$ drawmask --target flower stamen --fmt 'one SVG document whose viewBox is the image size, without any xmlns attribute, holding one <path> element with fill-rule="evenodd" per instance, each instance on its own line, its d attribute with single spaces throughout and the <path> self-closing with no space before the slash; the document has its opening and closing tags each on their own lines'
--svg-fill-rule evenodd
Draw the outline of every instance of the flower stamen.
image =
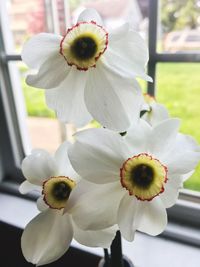
<svg viewBox="0 0 200 267">
<path fill-rule="evenodd" d="M 153 180 L 154 176 L 154 172 L 152 167 L 144 164 L 140 164 L 131 170 L 131 178 L 133 182 L 133 183 L 142 188 L 146 188 L 150 186 Z"/>
<path fill-rule="evenodd" d="M 47 180 L 43 183 L 43 190 L 42 192 L 44 196 L 44 200 L 45 202 L 50 208 L 55 209 L 60 209 L 64 208 L 66 204 L 72 190 L 76 184 L 74 181 L 67 177 L 63 176 L 59 176 L 57 177 L 52 177 Z"/>
<path fill-rule="evenodd" d="M 164 191 L 164 185 L 167 181 L 167 168 L 160 161 L 145 153 L 140 154 L 126 160 L 120 169 L 121 185 L 128 190 L 130 195 L 135 195 L 136 198 L 143 201 L 147 200 L 148 201 L 152 200 L 155 197 L 160 194 Z"/>
<path fill-rule="evenodd" d="M 84 37 L 80 37 L 75 40 L 74 41 L 71 47 L 71 50 L 75 57 L 80 59 L 81 60 L 86 60 L 92 58 L 95 54 L 97 49 L 97 45 L 94 39 L 88 36 L 82 36 Z"/>
</svg>

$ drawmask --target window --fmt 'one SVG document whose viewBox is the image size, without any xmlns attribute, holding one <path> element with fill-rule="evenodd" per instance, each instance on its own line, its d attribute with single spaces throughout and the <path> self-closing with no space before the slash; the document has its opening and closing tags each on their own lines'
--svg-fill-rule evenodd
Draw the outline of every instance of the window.
<svg viewBox="0 0 200 267">
<path fill-rule="evenodd" d="M 172 83 L 173 79 L 177 78 L 177 75 L 181 75 L 180 79 L 184 79 L 185 83 L 189 77 L 189 70 L 192 69 L 193 75 L 197 76 L 200 69 L 199 58 L 200 60 L 200 51 L 193 50 L 192 52 L 181 51 L 181 53 L 157 52 L 159 49 L 159 43 L 160 37 L 158 34 L 160 26 L 159 15 L 160 11 L 162 13 L 164 9 L 159 9 L 159 3 L 164 6 L 167 2 L 183 4 L 182 1 L 165 1 L 151 0 L 149 8 L 149 47 L 150 59 L 148 65 L 148 70 L 149 74 L 154 80 L 156 84 L 148 83 L 148 92 L 152 95 L 157 95 L 159 101 L 165 104 L 167 104 L 170 111 L 173 116 L 177 116 L 182 118 L 186 124 L 190 122 L 191 119 L 194 120 L 193 125 L 190 124 L 190 128 L 187 128 L 187 133 L 192 135 L 199 139 L 195 134 L 195 129 L 192 133 L 192 127 L 194 130 L 197 126 L 194 119 L 199 117 L 198 113 L 191 113 L 189 118 L 185 117 L 187 113 L 186 110 L 189 105 L 195 105 L 195 103 L 188 101 L 189 97 L 186 95 L 187 100 L 185 104 L 182 108 L 182 113 L 181 115 L 177 112 L 180 111 L 180 107 L 174 109 L 170 107 L 176 100 L 180 105 L 182 100 L 179 95 L 186 93 L 179 85 Z M 197 171 L 184 185 L 185 189 L 182 190 L 177 205 L 168 210 L 169 216 L 171 220 L 183 225 L 189 224 L 198 227 L 199 223 L 199 208 L 197 203 L 200 203 L 200 197 L 199 190 L 200 181 L 198 168 L 197 166 Z M 169 90 L 172 94 L 173 98 L 168 97 Z M 164 82 L 168 84 L 168 88 L 164 88 Z M 193 95 L 194 99 L 199 94 L 196 91 L 196 95 Z M 195 87 L 195 82 L 190 84 L 190 85 Z M 178 234 L 173 233 L 174 237 L 176 238 Z M 194 94 L 194 92 L 188 92 L 188 94 Z M 197 191 L 187 190 L 190 188 Z M 199 8 L 197 4 L 195 8 Z"/>
<path fill-rule="evenodd" d="M 46 107 L 43 92 L 37 89 L 27 88 L 24 79 L 27 69 L 22 62 L 19 54 L 23 43 L 31 35 L 44 31 L 65 33 L 65 24 L 69 25 L 74 22 L 83 7 L 95 7 L 103 16 L 107 27 L 115 27 L 128 20 L 133 28 L 139 30 L 144 38 L 148 38 L 150 58 L 148 65 L 148 72 L 156 83 L 148 83 L 148 94 L 157 95 L 158 100 L 167 105 L 172 115 L 182 117 L 185 124 L 183 131 L 195 136 L 200 143 L 200 138 L 189 122 L 193 119 L 192 125 L 200 129 L 199 120 L 199 110 L 185 111 L 189 104 L 190 92 L 186 90 L 188 99 L 181 99 L 182 89 L 180 84 L 172 84 L 173 79 L 181 79 L 187 81 L 190 74 L 195 76 L 195 82 L 188 85 L 194 88 L 193 93 L 198 95 L 199 74 L 199 63 L 200 57 L 199 48 L 199 29 L 184 34 L 178 30 L 162 33 L 159 18 L 159 0 L 139 1 L 119 1 L 115 0 L 116 4 L 113 8 L 102 9 L 101 1 L 61 1 L 45 0 L 37 1 L 14 0 L 0 2 L 0 17 L 1 21 L 0 36 L 0 90 L 0 112 L 1 116 L 0 139 L 0 169 L 2 181 L 0 190 L 17 194 L 17 190 L 14 184 L 19 182 L 22 178 L 20 167 L 21 160 L 31 147 L 43 147 L 53 152 L 66 136 L 70 136 L 73 131 L 72 127 L 67 126 L 67 132 L 64 125 L 58 123 L 53 112 Z M 187 225 L 198 227 L 200 219 L 198 203 L 200 203 L 200 179 L 197 172 L 185 185 L 186 189 L 181 192 L 179 201 L 176 206 L 169 210 L 169 216 L 172 221 Z M 165 17 L 162 22 L 166 29 L 167 22 Z M 174 238 L 184 238 L 173 233 Z M 200 242 L 191 237 L 190 242 Z M 167 1 L 160 2 L 164 7 Z M 184 120 L 187 113 L 189 120 Z M 193 108 L 195 103 L 191 100 Z M 196 101 L 197 108 L 200 103 Z M 181 45 L 177 45 L 181 39 Z M 113 1 L 107 2 L 111 5 Z M 10 26 L 13 34 L 11 36 Z M 25 116 L 27 111 L 29 117 Z M 51 139 L 46 140 L 46 136 Z M 188 50 L 194 44 L 193 48 Z"/>
<path fill-rule="evenodd" d="M 167 24 L 167 20 L 163 14 L 169 12 L 166 8 L 167 2 L 169 6 L 174 4 L 173 9 L 183 8 L 183 2 L 177 3 L 180 1 L 161 1 L 162 6 L 160 18 L 164 17 L 162 23 L 171 27 L 170 31 L 162 29 L 162 34 L 157 34 L 160 23 L 158 20 L 158 1 L 151 1 L 150 12 L 149 43 L 150 59 L 148 67 L 150 75 L 155 79 L 155 84 L 148 84 L 148 90 L 150 94 L 155 94 L 159 101 L 167 106 L 170 112 L 174 117 L 178 117 L 182 119 L 182 126 L 181 130 L 186 134 L 190 134 L 200 142 L 200 139 L 198 133 L 195 129 L 198 125 L 199 111 L 198 104 L 195 104 L 194 98 L 195 99 L 199 89 L 194 85 L 198 83 L 198 73 L 200 69 L 199 59 L 200 55 L 200 46 L 198 51 L 192 46 L 190 46 L 190 54 L 187 50 L 183 51 L 181 46 L 179 47 L 180 51 L 176 51 L 176 53 L 164 52 L 158 53 L 159 48 L 161 43 L 165 44 L 168 40 L 165 36 L 172 34 L 171 43 L 175 43 L 174 46 L 178 49 L 177 43 L 180 43 L 179 39 L 182 39 L 182 46 L 189 36 L 193 36 L 191 32 L 196 32 L 196 37 L 200 37 L 200 30 L 189 30 L 184 28 L 187 26 L 187 21 L 181 26 L 182 30 L 178 33 L 180 38 L 176 39 L 177 35 L 174 35 L 172 28 L 172 22 Z M 184 184 L 185 188 L 200 191 L 200 179 L 196 178 L 200 176 L 196 173 Z M 193 81 L 189 85 L 188 80 Z M 158 64 L 157 72 L 156 73 L 157 62 Z M 184 34 L 184 38 L 180 37 Z M 157 11 L 157 16 L 154 15 Z M 199 8 L 197 4 L 196 8 Z M 176 29 L 176 23 L 174 27 Z M 157 73 L 157 79 L 155 78 Z M 198 172 L 199 166 L 197 170 Z"/>
</svg>

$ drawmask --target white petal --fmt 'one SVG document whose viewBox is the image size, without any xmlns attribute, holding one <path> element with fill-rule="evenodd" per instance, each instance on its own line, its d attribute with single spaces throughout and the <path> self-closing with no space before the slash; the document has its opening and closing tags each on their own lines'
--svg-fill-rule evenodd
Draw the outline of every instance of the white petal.
<svg viewBox="0 0 200 267">
<path fill-rule="evenodd" d="M 77 224 L 73 224 L 74 234 L 74 238 L 75 240 L 83 245 L 91 247 L 96 247 L 109 248 L 116 234 L 116 227 L 112 227 L 105 229 L 97 231 L 88 231 L 82 230 L 75 225 Z"/>
<path fill-rule="evenodd" d="M 164 162 L 167 166 L 170 174 L 184 174 L 184 175 L 183 179 L 187 179 L 190 176 L 200 159 L 200 147 L 194 139 L 190 136 L 182 134 L 179 133 L 176 137 L 173 148 L 166 153 L 163 159 L 163 164 Z"/>
<path fill-rule="evenodd" d="M 151 111 L 146 113 L 141 117 L 148 122 L 153 126 L 160 122 L 169 118 L 169 114 L 167 110 L 163 105 L 156 103 L 152 103 L 151 106 Z"/>
<path fill-rule="evenodd" d="M 159 196 L 163 203 L 166 209 L 174 205 L 176 202 L 178 198 L 180 188 L 182 188 L 183 182 L 182 177 L 180 176 L 168 176 L 168 180 L 164 187 L 164 189 L 165 189 L 163 193 L 159 195 Z"/>
<path fill-rule="evenodd" d="M 139 210 L 140 208 L 140 215 L 141 217 L 138 229 L 140 231 L 154 236 L 159 234 L 165 230 L 167 223 L 167 215 L 166 210 L 163 203 L 159 197 L 157 197 L 152 200 L 148 202 L 141 202 L 140 200 L 140 205 Z"/>
<path fill-rule="evenodd" d="M 57 174 L 57 168 L 56 163 L 52 156 L 46 151 L 41 149 L 42 150 L 37 150 L 33 151 L 33 153 L 25 158 L 22 163 L 22 170 L 23 174 L 29 182 L 34 184 L 37 185 L 42 185 L 43 181 L 48 178 Z"/>
<path fill-rule="evenodd" d="M 38 198 L 37 201 L 37 206 L 38 210 L 43 212 L 44 211 L 50 208 L 49 207 L 45 202 L 44 203 L 43 196 L 42 196 Z"/>
<path fill-rule="evenodd" d="M 120 179 L 120 169 L 123 163 L 127 158 L 125 154 L 124 149 L 125 145 L 123 145 L 122 139 L 120 135 L 114 132 L 110 131 L 106 129 L 90 129 L 81 132 L 77 134 L 77 142 L 69 148 L 69 158 L 73 167 L 78 174 L 82 177 L 89 181 L 100 184 L 105 183 L 116 181 Z"/>
<path fill-rule="evenodd" d="M 143 101 L 144 99 L 141 111 L 150 111 L 151 108 L 149 104 L 145 102 L 144 98 L 143 97 Z M 141 116 L 139 116 L 143 118 L 142 119 L 144 118 Z"/>
<path fill-rule="evenodd" d="M 54 54 L 50 57 L 41 65 L 39 70 L 37 74 L 33 75 L 28 75 L 26 79 L 27 84 L 31 86 L 39 88 L 48 89 L 56 87 L 64 80 L 70 70 L 71 67 L 69 67 L 63 56 L 59 54 L 59 52 L 55 54 Z"/>
<path fill-rule="evenodd" d="M 123 132 L 130 126 L 132 122 L 139 120 L 139 116 L 142 103 L 142 97 L 141 90 L 138 84 L 135 80 L 123 79 L 117 74 L 100 62 L 96 65 L 96 69 L 90 70 L 88 79 L 85 90 L 85 102 L 88 110 L 96 120 L 100 122 L 102 126 L 114 130 Z"/>
<path fill-rule="evenodd" d="M 186 135 L 179 133 L 177 136 L 174 150 L 177 151 L 183 150 L 184 151 L 193 151 L 200 152 L 200 147 L 194 138 L 188 135 Z"/>
<path fill-rule="evenodd" d="M 120 204 L 117 217 L 119 228 L 123 237 L 128 241 L 133 241 L 135 233 L 138 227 L 140 217 L 139 202 L 134 196 L 129 196 L 128 192 L 126 192 L 126 193 L 120 203 Z"/>
<path fill-rule="evenodd" d="M 77 127 L 81 127 L 90 122 L 92 118 L 87 109 L 84 102 L 84 90 L 87 77 L 87 73 L 83 71 L 83 72 L 79 71 L 72 67 L 68 75 L 64 81 L 56 88 L 50 90 L 46 90 L 46 101 L 48 106 L 56 111 L 58 117 L 61 121 L 70 123 L 74 123 Z"/>
<path fill-rule="evenodd" d="M 112 42 L 117 41 L 127 34 L 128 34 L 129 28 L 129 23 L 125 23 L 120 26 L 116 28 L 111 30 L 109 36 L 109 43 L 110 41 Z"/>
<path fill-rule="evenodd" d="M 117 223 L 117 212 L 120 201 L 124 193 L 120 183 L 116 182 L 104 185 L 98 185 L 95 189 L 88 192 L 82 196 L 77 204 L 71 211 L 73 219 L 79 228 L 86 230 L 100 230 L 111 226 Z"/>
<path fill-rule="evenodd" d="M 132 31 L 128 31 L 127 34 L 122 35 L 121 38 L 115 41 L 110 40 L 108 48 L 105 55 L 105 64 L 123 77 L 133 78 L 135 77 L 139 77 L 143 79 L 148 81 L 152 81 L 152 78 L 145 74 L 145 67 L 148 60 L 148 50 L 145 42 L 140 35 L 136 32 Z"/>
<path fill-rule="evenodd" d="M 100 16 L 96 10 L 92 8 L 88 8 L 86 9 L 82 12 L 81 13 L 78 18 L 78 22 L 88 22 L 93 21 L 97 23 L 98 25 L 102 25 L 103 24 L 102 20 Z"/>
<path fill-rule="evenodd" d="M 77 132 L 75 135 L 76 139 L 78 142 L 93 146 L 94 147 L 99 147 L 103 150 L 109 153 L 113 152 L 112 153 L 113 157 L 117 155 L 121 158 L 126 158 L 127 156 L 127 151 L 126 153 L 127 148 L 125 144 L 124 146 L 124 141 L 120 134 L 119 134 L 108 129 L 102 128 L 92 128 L 94 129 L 89 129 Z"/>
<path fill-rule="evenodd" d="M 35 217 L 26 227 L 22 235 L 21 245 L 23 254 L 27 261 L 38 265 L 36 266 L 47 264 L 56 260 L 62 256 L 66 252 L 70 245 L 73 235 L 73 231 L 71 223 L 70 217 L 67 215 L 62 216 L 60 212 L 54 211 L 49 209 Z"/>
<path fill-rule="evenodd" d="M 64 213 L 66 212 L 70 213 L 73 207 L 78 203 L 80 198 L 85 194 L 88 192 L 89 192 L 98 188 L 96 184 L 92 183 L 89 182 L 83 179 L 81 179 L 76 185 L 75 187 L 70 194 L 70 196 L 65 207 L 64 212 Z"/>
<path fill-rule="evenodd" d="M 176 119 L 168 119 L 166 120 L 161 122 L 156 125 L 153 129 L 151 135 L 149 135 L 149 145 L 148 147 L 150 152 L 159 159 L 162 155 L 164 153 L 169 151 L 169 149 L 172 149 L 175 142 L 179 127 L 180 123 L 180 120 Z"/>
<path fill-rule="evenodd" d="M 41 186 L 35 185 L 31 183 L 28 181 L 24 181 L 19 187 L 19 192 L 22 194 L 26 194 L 32 191 L 37 191 L 41 192 Z"/>
<path fill-rule="evenodd" d="M 29 67 L 34 68 L 38 68 L 46 59 L 54 54 L 59 53 L 60 48 L 60 44 L 62 37 L 54 34 L 48 33 L 41 33 L 34 36 L 29 40 L 25 44 L 22 51 L 22 59 Z"/>
<path fill-rule="evenodd" d="M 126 135 L 124 136 L 124 140 L 129 148 L 131 153 L 130 154 L 128 157 L 133 157 L 131 156 L 136 155 L 142 153 L 147 152 L 148 142 L 147 143 L 148 137 L 151 133 L 151 127 L 145 121 L 141 119 L 137 125 L 135 124 L 134 123 L 130 129 L 129 128 Z"/>
<path fill-rule="evenodd" d="M 162 162 L 167 166 L 169 174 L 172 175 L 178 174 L 176 175 L 186 174 L 194 170 L 200 160 L 200 152 L 186 151 L 182 150 L 184 151 L 177 151 L 177 153 L 171 153 L 171 155 L 167 156 L 169 157 Z"/>
<path fill-rule="evenodd" d="M 74 170 L 72 167 L 68 157 L 68 150 L 71 144 L 67 141 L 65 141 L 65 142 L 61 144 L 55 153 L 55 158 L 58 168 L 58 172 L 60 176 L 65 176 L 70 178 L 73 180 L 78 180 L 78 175 Z"/>
</svg>

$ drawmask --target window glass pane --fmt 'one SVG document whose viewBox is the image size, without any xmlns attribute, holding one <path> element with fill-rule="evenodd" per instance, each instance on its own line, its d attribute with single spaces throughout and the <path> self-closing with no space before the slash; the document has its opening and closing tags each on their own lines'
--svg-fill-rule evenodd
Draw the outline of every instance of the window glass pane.
<svg viewBox="0 0 200 267">
<path fill-rule="evenodd" d="M 124 1 L 118 0 L 96 0 L 90 1 L 92 0 L 86 0 L 74 1 L 70 0 L 70 5 L 72 17 L 72 21 L 75 22 L 77 17 L 84 8 L 95 8 L 101 16 L 107 28 L 114 28 L 119 26 L 126 22 L 130 22 L 130 27 L 134 29 L 142 32 L 146 34 L 147 32 L 148 22 L 147 18 L 148 14 L 148 1 L 122 0 Z"/>
<path fill-rule="evenodd" d="M 61 142 L 61 130 L 60 124 L 56 118 L 54 112 L 48 108 L 45 102 L 45 97 L 44 90 L 39 89 L 28 86 L 25 82 L 25 77 L 28 72 L 27 67 L 21 62 L 13 62 L 8 65 L 12 65 L 11 76 L 15 70 L 15 84 L 13 84 L 13 90 L 17 90 L 22 90 L 22 99 L 25 103 L 25 111 L 27 115 L 25 121 L 24 134 L 27 134 L 27 142 L 23 145 L 27 146 L 28 145 L 30 149 L 35 148 L 42 148 L 47 150 L 50 152 L 54 152 L 57 148 Z M 15 97 L 18 113 L 23 112 L 24 105 L 20 105 L 20 97 Z M 16 74 L 18 75 L 19 89 L 17 85 Z M 26 146 L 25 151 L 28 150 Z M 23 120 L 21 117 L 19 119 Z M 18 95 L 20 92 L 18 91 Z"/>
<path fill-rule="evenodd" d="M 14 52 L 20 52 L 21 50 L 22 45 L 25 41 L 28 38 L 32 35 L 38 32 L 41 32 L 46 31 L 46 21 L 45 14 L 44 16 L 45 10 L 44 1 L 35 0 L 35 1 L 14 0 L 11 0 L 7 1 L 7 8 L 9 16 L 9 18 L 10 28 L 13 34 L 14 45 Z"/>
<path fill-rule="evenodd" d="M 157 100 L 165 105 L 169 110 L 171 116 L 181 118 L 181 130 L 184 134 L 188 134 L 192 136 L 200 143 L 200 111 L 199 107 L 200 99 L 199 87 L 200 83 L 200 78 L 199 74 L 200 70 L 200 64 L 196 63 L 160 63 L 157 67 Z M 185 182 L 184 187 L 190 189 L 200 191 L 200 164 L 196 171 L 190 179 Z"/>
<path fill-rule="evenodd" d="M 66 31 L 66 24 L 72 24 L 76 23 L 79 13 L 85 8 L 95 8 L 101 16 L 105 25 L 108 29 L 117 27 L 126 22 L 130 22 L 130 27 L 138 31 L 146 38 L 148 30 L 148 21 L 147 17 L 148 13 L 148 1 L 120 0 L 103 0 L 105 1 L 95 0 L 91 1 L 85 0 L 69 1 L 59 0 L 55 1 L 47 0 L 7 0 L 7 9 L 9 17 L 10 28 L 13 34 L 14 44 L 14 51 L 9 52 L 20 52 L 24 42 L 33 35 L 40 32 L 53 32 L 56 26 L 54 24 L 53 19 L 57 20 L 55 24 L 58 24 L 58 31 L 63 35 Z M 52 9 L 52 4 L 54 8 Z"/>
<path fill-rule="evenodd" d="M 7 3 L 7 9 L 9 17 L 10 28 L 13 34 L 14 46 L 14 52 L 21 52 L 21 49 L 25 41 L 33 35 L 42 32 L 53 32 L 55 27 L 53 24 L 52 5 L 52 0 L 8 0 Z M 64 0 L 56 0 L 56 18 L 58 23 L 59 31 L 63 33 L 67 29 L 65 29 L 64 6 Z"/>
<path fill-rule="evenodd" d="M 200 52 L 200 0 L 161 0 L 161 27 L 159 33 L 159 38 L 157 46 L 159 52 L 161 51 L 173 53 L 192 52 Z"/>
</svg>

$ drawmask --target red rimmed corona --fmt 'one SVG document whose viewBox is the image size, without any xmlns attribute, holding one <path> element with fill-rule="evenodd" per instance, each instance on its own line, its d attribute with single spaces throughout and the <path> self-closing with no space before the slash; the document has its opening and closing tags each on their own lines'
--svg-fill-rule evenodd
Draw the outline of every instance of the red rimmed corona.
<svg viewBox="0 0 200 267">
<path fill-rule="evenodd" d="M 138 200 L 147 201 L 151 201 L 155 197 L 162 193 L 164 190 L 164 186 L 167 181 L 167 167 L 163 165 L 160 161 L 145 153 L 140 154 L 126 160 L 123 164 L 122 168 L 120 169 L 121 185 L 129 191 L 129 195 L 134 195 Z"/>
<path fill-rule="evenodd" d="M 63 55 L 67 62 L 69 66 L 75 65 L 78 70 L 87 70 L 91 67 L 95 67 L 97 61 L 107 48 L 108 42 L 108 34 L 104 28 L 93 21 L 89 22 L 80 22 L 68 30 L 66 34 L 61 41 L 60 46 L 60 51 L 61 55 Z"/>
<path fill-rule="evenodd" d="M 76 182 L 71 179 L 68 177 L 63 176 L 59 176 L 57 177 L 52 177 L 43 182 L 43 188 L 42 193 L 44 197 L 45 198 L 43 198 L 45 202 L 50 208 L 55 209 L 61 209 L 65 208 L 67 201 L 69 198 L 71 192 L 76 185 Z"/>
</svg>

